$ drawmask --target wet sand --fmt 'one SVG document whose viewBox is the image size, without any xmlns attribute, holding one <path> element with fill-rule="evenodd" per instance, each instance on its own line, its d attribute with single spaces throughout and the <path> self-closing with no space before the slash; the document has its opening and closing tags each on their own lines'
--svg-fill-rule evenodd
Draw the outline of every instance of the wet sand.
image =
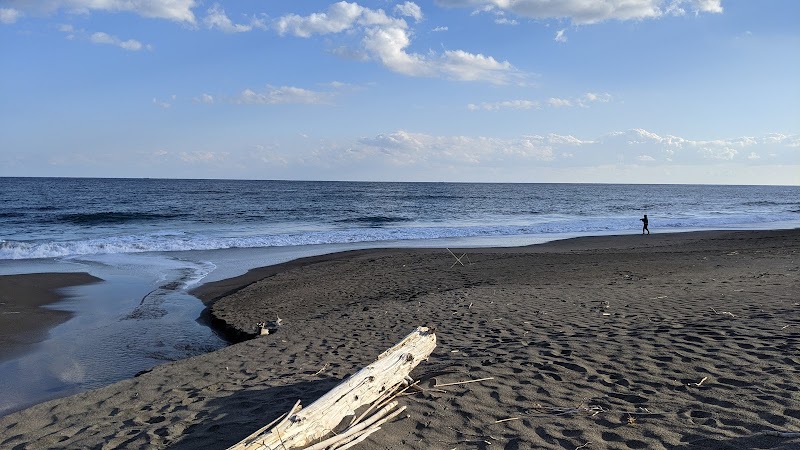
<svg viewBox="0 0 800 450">
<path fill-rule="evenodd" d="M 255 323 L 281 318 L 283 325 L 272 335 L 249 339 L 219 351 L 159 366 L 144 375 L 97 390 L 49 402 L 0 418 L 0 448 L 226 448 L 287 411 L 298 398 L 306 405 L 365 365 L 420 324 L 436 327 L 439 344 L 431 357 L 412 373 L 426 390 L 404 398 L 408 416 L 387 425 L 357 448 L 369 449 L 549 449 L 660 448 L 713 449 L 758 448 L 795 449 L 800 443 L 800 230 L 771 231 L 730 231 L 579 238 L 529 247 L 454 250 L 466 265 L 461 265 L 444 249 L 367 250 L 321 256 L 252 271 L 244 276 L 207 285 L 194 292 L 208 304 L 210 321 L 229 335 L 245 338 L 255 332 Z M 483 378 L 490 380 L 436 389 L 431 386 Z"/>
<path fill-rule="evenodd" d="M 58 293 L 58 289 L 101 281 L 100 279 L 85 273 L 38 273 L 34 274 L 0 276 L 0 360 L 8 359 L 23 352 L 45 337 L 48 329 L 67 320 L 73 315 L 69 312 L 46 308 L 41 306 L 56 303 L 64 297 Z"/>
</svg>

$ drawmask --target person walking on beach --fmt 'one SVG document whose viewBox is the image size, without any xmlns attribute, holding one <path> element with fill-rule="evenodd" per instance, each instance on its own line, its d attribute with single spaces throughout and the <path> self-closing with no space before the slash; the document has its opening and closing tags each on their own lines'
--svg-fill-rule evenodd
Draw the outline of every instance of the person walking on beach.
<svg viewBox="0 0 800 450">
<path fill-rule="evenodd" d="M 643 226 L 642 233 L 644 235 L 646 231 L 649 236 L 650 232 L 648 226 L 648 218 L 646 214 L 645 214 L 643 218 L 639 219 L 643 222 Z"/>
</svg>

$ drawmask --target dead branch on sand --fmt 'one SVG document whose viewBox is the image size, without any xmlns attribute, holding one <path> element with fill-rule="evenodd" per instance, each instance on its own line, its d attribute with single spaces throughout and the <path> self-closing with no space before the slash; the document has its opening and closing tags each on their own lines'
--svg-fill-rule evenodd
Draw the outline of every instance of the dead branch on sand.
<svg viewBox="0 0 800 450">
<path fill-rule="evenodd" d="M 306 408 L 302 408 L 299 401 L 282 419 L 258 430 L 240 442 L 229 448 L 229 450 L 286 450 L 303 448 L 307 450 L 344 449 L 352 447 L 380 429 L 380 426 L 403 412 L 405 407 L 398 408 L 398 402 L 393 399 L 405 390 L 400 387 L 409 387 L 409 372 L 422 361 L 427 359 L 437 344 L 434 332 L 426 327 L 419 327 L 400 342 L 380 355 L 376 361 L 352 375 Z M 342 427 L 348 417 L 357 417 L 347 424 Z M 356 416 L 356 410 L 367 409 Z"/>
</svg>

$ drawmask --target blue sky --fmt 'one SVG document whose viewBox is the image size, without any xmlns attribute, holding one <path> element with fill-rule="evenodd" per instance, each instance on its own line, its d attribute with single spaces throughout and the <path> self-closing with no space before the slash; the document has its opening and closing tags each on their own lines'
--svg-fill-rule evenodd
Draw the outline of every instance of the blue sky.
<svg viewBox="0 0 800 450">
<path fill-rule="evenodd" d="M 800 184 L 800 2 L 793 0 L 746 1 L 704 0 L 468 0 L 335 2 L 283 0 L 262 1 L 136 0 L 0 0 L 0 176 L 65 176 L 420 181 Z"/>
</svg>

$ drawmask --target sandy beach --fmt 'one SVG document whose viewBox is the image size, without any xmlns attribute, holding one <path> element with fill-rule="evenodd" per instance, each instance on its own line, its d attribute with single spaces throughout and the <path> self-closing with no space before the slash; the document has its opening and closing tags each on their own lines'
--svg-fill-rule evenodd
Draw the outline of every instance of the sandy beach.
<svg viewBox="0 0 800 450">
<path fill-rule="evenodd" d="M 208 305 L 206 317 L 214 327 L 241 342 L 218 351 L 160 366 L 137 377 L 90 392 L 51 401 L 0 418 L 0 447 L 9 449 L 118 448 L 225 449 L 288 410 L 299 398 L 306 406 L 420 325 L 435 327 L 439 346 L 412 374 L 424 389 L 402 399 L 408 415 L 388 424 L 357 448 L 367 449 L 705 449 L 800 449 L 800 230 L 769 231 L 725 231 L 579 238 L 520 248 L 452 249 L 463 265 L 444 249 L 382 249 L 337 253 L 254 270 L 243 276 L 202 286 L 193 293 Z M 282 318 L 282 326 L 272 335 L 253 338 L 256 323 Z M 437 388 L 433 386 L 479 379 L 484 381 Z"/>
<path fill-rule="evenodd" d="M 40 341 L 47 329 L 70 318 L 72 313 L 53 309 L 42 308 L 42 306 L 56 302 L 62 298 L 57 291 L 66 287 L 95 282 L 102 280 L 85 273 L 39 273 L 23 275 L 0 276 L 0 360 L 8 358 L 23 351 L 31 345 Z"/>
</svg>

